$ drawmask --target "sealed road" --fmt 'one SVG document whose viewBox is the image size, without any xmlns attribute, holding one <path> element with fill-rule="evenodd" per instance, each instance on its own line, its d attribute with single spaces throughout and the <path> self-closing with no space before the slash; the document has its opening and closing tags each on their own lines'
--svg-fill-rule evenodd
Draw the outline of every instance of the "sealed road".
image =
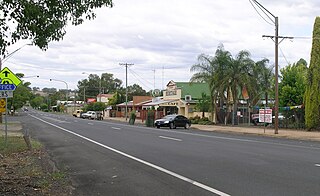
<svg viewBox="0 0 320 196">
<path fill-rule="evenodd" d="M 62 115 L 57 115 L 33 111 L 29 111 L 18 118 L 34 137 L 43 142 L 60 167 L 67 169 L 73 180 L 77 195 L 210 195 L 317 195 L 320 191 L 320 145 L 316 142 L 303 142 L 288 140 L 210 133 L 192 130 L 176 129 L 178 130 L 148 128 L 144 127 L 111 122 L 86 120 Z"/>
</svg>

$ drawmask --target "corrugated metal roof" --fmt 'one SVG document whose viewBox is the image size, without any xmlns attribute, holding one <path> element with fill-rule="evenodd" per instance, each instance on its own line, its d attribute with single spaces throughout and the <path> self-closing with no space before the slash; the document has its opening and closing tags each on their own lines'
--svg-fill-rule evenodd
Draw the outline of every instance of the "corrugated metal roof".
<svg viewBox="0 0 320 196">
<path fill-rule="evenodd" d="M 192 99 L 201 99 L 201 94 L 204 93 L 208 96 L 210 95 L 210 91 L 208 83 L 198 83 L 180 82 L 176 82 L 177 87 L 182 89 L 182 93 L 181 98 L 184 99 L 186 95 L 191 95 Z"/>
</svg>

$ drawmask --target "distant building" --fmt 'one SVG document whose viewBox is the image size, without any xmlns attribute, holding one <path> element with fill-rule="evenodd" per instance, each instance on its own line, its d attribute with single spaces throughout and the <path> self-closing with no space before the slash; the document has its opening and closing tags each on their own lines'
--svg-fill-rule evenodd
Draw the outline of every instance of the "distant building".
<svg viewBox="0 0 320 196">
<path fill-rule="evenodd" d="M 102 102 L 108 104 L 109 99 L 112 98 L 114 94 L 98 94 L 97 97 L 97 102 Z"/>
<path fill-rule="evenodd" d="M 45 92 L 41 91 L 33 91 L 32 90 L 33 94 L 38 95 L 45 97 L 47 97 L 49 94 Z"/>
<path fill-rule="evenodd" d="M 183 115 L 187 117 L 193 117 L 201 114 L 195 111 L 195 107 L 197 103 L 201 98 L 201 94 L 204 93 L 207 95 L 210 95 L 209 86 L 207 83 L 199 83 L 179 82 L 175 82 L 172 80 L 167 84 L 167 88 L 163 92 L 163 97 L 161 98 L 155 99 L 151 102 L 143 105 L 143 108 L 150 107 L 155 107 L 155 109 L 159 111 L 163 111 L 165 115 L 168 114 L 179 114 Z"/>
</svg>

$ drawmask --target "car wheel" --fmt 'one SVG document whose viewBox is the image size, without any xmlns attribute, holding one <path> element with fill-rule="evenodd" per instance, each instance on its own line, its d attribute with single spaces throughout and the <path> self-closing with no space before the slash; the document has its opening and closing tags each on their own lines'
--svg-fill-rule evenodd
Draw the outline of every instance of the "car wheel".
<svg viewBox="0 0 320 196">
<path fill-rule="evenodd" d="M 157 126 L 158 130 L 160 127 L 161 126 Z"/>
<path fill-rule="evenodd" d="M 172 123 L 170 123 L 169 126 L 170 129 L 173 129 L 174 128 L 174 124 Z"/>
<path fill-rule="evenodd" d="M 190 128 L 190 124 L 188 123 L 186 123 L 184 127 L 186 129 Z"/>
</svg>

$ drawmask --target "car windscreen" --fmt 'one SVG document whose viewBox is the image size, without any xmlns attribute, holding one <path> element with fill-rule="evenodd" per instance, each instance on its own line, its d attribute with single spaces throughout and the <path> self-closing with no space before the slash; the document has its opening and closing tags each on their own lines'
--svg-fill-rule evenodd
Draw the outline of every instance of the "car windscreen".
<svg viewBox="0 0 320 196">
<path fill-rule="evenodd" d="M 172 120 L 176 117 L 174 116 L 166 116 L 162 119 L 168 120 Z"/>
</svg>

